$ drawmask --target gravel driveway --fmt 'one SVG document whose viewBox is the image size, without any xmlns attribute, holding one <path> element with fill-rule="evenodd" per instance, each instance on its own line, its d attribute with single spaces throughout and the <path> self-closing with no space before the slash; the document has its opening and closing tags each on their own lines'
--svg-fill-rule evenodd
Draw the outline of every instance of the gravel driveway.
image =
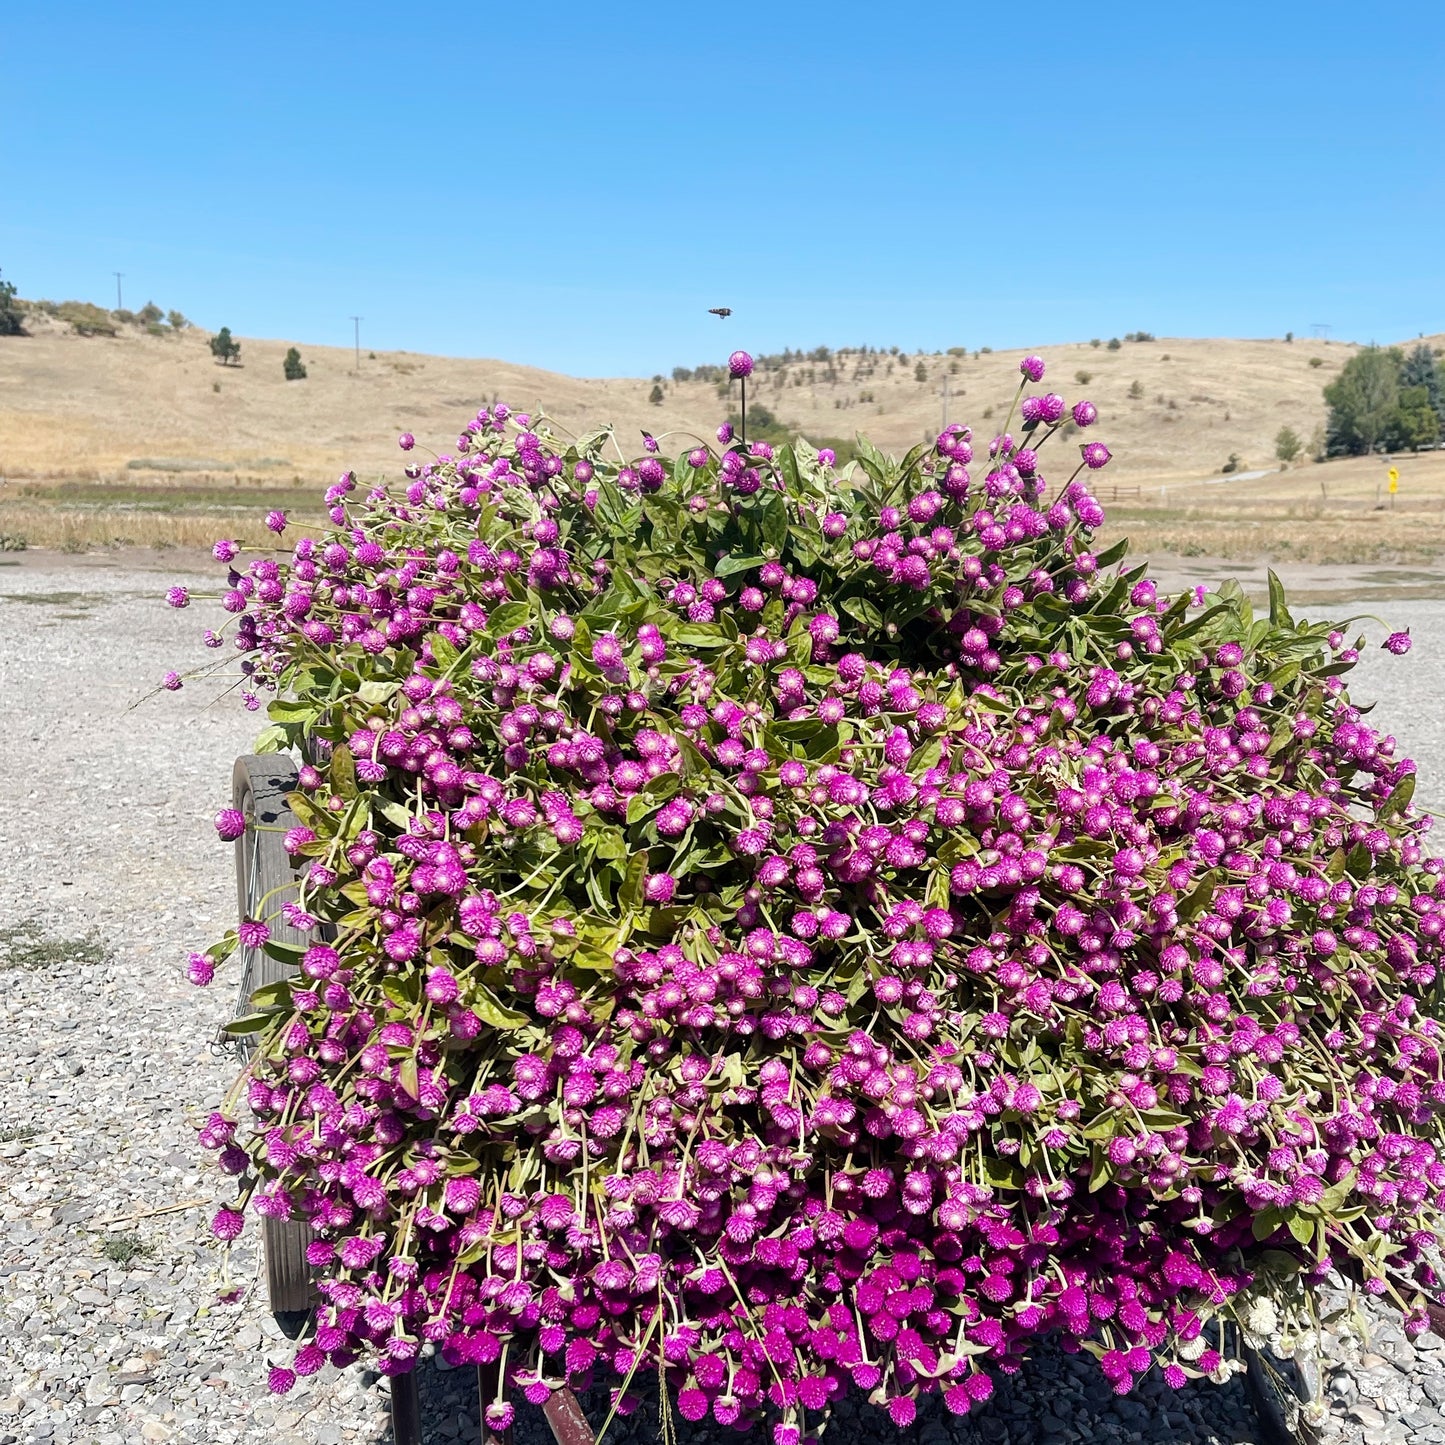
<svg viewBox="0 0 1445 1445">
<path fill-rule="evenodd" d="M 0 1068 L 9 1082 L 0 1108 L 0 1445 L 131 1445 L 135 1440 L 333 1445 L 389 1439 L 384 1384 L 358 1370 L 317 1374 L 281 1400 L 265 1394 L 265 1368 L 291 1352 L 266 1310 L 251 1229 L 226 1263 L 206 1242 L 207 1207 L 217 1182 L 199 1170 L 194 1125 L 227 1087 L 234 1068 L 208 1047 L 235 991 L 234 964 L 204 993 L 182 979 L 185 950 L 209 941 L 235 918 L 231 850 L 217 844 L 209 818 L 227 800 L 231 766 L 258 722 L 202 685 L 137 702 L 167 669 L 196 663 L 208 604 L 176 614 L 160 601 L 171 574 L 120 561 L 34 556 L 0 566 L 0 729 L 7 759 L 0 773 Z M 1134 1398 L 1116 1399 L 1088 1361 L 1045 1354 L 966 1424 L 925 1409 L 915 1432 L 924 1445 L 1207 1442 L 1252 1442 L 1262 1438 L 1241 1381 L 1172 1393 L 1153 1377 Z M 1445 1354 L 1430 1335 L 1412 1347 L 1387 1324 L 1334 1375 L 1325 1440 L 1445 1442 Z M 1420 762 L 1420 800 L 1445 809 L 1445 601 L 1375 604 L 1391 626 L 1412 626 L 1418 646 L 1405 661 L 1371 651 L 1356 691 L 1380 699 L 1376 716 Z M 427 1367 L 422 1381 L 429 1440 L 478 1439 L 474 1396 L 465 1373 Z M 841 1438 L 897 1436 L 880 1412 L 869 1411 L 838 1426 Z M 517 1430 L 522 1445 L 539 1445 L 543 1435 L 529 1411 Z M 645 1419 L 616 1427 L 609 1438 L 647 1438 Z"/>
</svg>

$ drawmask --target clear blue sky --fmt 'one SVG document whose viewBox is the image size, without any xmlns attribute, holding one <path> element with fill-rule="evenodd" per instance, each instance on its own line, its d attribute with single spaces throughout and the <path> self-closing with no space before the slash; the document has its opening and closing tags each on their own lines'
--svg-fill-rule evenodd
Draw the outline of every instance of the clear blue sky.
<svg viewBox="0 0 1445 1445">
<path fill-rule="evenodd" d="M 0 267 L 25 295 L 114 302 L 113 270 L 123 271 L 127 306 L 152 298 L 212 328 L 313 343 L 350 344 L 353 312 L 369 345 L 507 358 L 584 374 L 644 374 L 718 358 L 732 347 L 1028 345 L 1147 329 L 1161 335 L 1278 335 L 1327 321 L 1338 337 L 1387 340 L 1445 328 L 1445 14 L 1437 0 L 1028 5 L 803 3 L 398 3 L 88 4 L 11 0 L 0 19 Z M 735 309 L 725 324 L 705 314 L 717 304 Z"/>
</svg>

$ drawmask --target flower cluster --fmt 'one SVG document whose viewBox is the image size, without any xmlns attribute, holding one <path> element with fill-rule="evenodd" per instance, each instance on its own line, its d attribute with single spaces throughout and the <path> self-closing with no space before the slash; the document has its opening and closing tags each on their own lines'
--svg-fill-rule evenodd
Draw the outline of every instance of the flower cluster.
<svg viewBox="0 0 1445 1445">
<path fill-rule="evenodd" d="M 536 1403 L 561 1383 L 610 1382 L 625 1411 L 638 1369 L 664 1371 L 684 1417 L 733 1424 L 772 1414 L 782 1443 L 852 1385 L 906 1426 L 926 1391 L 965 1413 L 1047 1333 L 1093 1353 L 1121 1393 L 1156 1362 L 1170 1381 L 1227 1374 L 1218 1321 L 1309 1318 L 1309 1285 L 1334 1267 L 1398 1301 L 1412 1330 L 1439 1286 L 1445 1095 L 1436 997 L 1445 885 L 1410 802 L 1414 766 L 1352 705 L 1341 681 L 1358 652 L 1328 626 L 1295 622 L 1277 588 L 1259 619 L 1237 587 L 1173 600 L 1089 540 L 1104 516 L 1086 481 L 1109 451 L 1088 441 L 1069 477 L 1046 482 L 1041 444 L 1097 419 L 1092 405 L 1034 391 L 1045 365 L 1029 357 L 1010 429 L 985 440 L 956 425 L 895 463 L 865 444 L 848 477 L 804 444 L 776 448 L 719 432 L 718 444 L 628 459 L 605 432 L 569 444 L 501 404 L 480 410 L 445 456 L 408 463 L 397 488 L 341 480 L 326 493 L 332 529 L 245 564 L 227 542 L 225 606 L 253 702 L 272 694 L 262 747 L 305 751 L 287 846 L 301 873 L 299 897 L 190 961 L 198 983 L 241 941 L 295 964 L 238 1025 L 258 1040 L 239 1084 L 202 1133 L 240 1187 L 214 1226 L 229 1241 L 250 1214 L 308 1221 L 323 1304 L 314 1337 L 272 1384 L 363 1355 L 398 1373 L 431 1341 L 453 1362 L 499 1362 L 502 1381 Z M 254 821 L 224 810 L 218 835 L 234 840 Z M 277 916 L 308 943 L 272 942 Z"/>
</svg>

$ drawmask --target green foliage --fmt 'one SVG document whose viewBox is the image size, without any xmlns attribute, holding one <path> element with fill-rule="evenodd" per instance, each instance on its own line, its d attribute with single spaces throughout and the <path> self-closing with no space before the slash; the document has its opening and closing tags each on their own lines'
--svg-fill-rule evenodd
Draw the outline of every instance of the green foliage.
<svg viewBox="0 0 1445 1445">
<path fill-rule="evenodd" d="M 1398 348 L 1368 347 L 1348 359 L 1339 376 L 1323 389 L 1328 408 L 1327 451 L 1329 455 L 1363 455 L 1380 448 L 1417 450 L 1437 443 L 1445 414 L 1440 373 L 1430 346 L 1421 344 L 1407 356 Z"/>
<path fill-rule="evenodd" d="M 1144 388 L 1141 382 L 1137 379 L 1131 383 L 1128 392 L 1128 396 L 1132 399 L 1141 399 L 1144 395 Z"/>
<path fill-rule="evenodd" d="M 166 314 L 166 322 L 172 330 L 178 332 L 183 331 L 189 327 L 191 323 L 180 311 L 172 309 Z"/>
<path fill-rule="evenodd" d="M 1323 359 L 1318 357 L 1309 357 L 1308 364 L 1311 369 L 1320 369 L 1323 365 Z"/>
<path fill-rule="evenodd" d="M 1293 344 L 1294 336 L 1292 331 L 1287 331 L 1284 338 L 1287 343 Z"/>
<path fill-rule="evenodd" d="M 1126 333 L 1124 340 L 1131 342 L 1152 342 L 1156 339 L 1153 334 L 1145 331 L 1135 331 L 1137 332 Z"/>
<path fill-rule="evenodd" d="M 660 405 L 664 399 L 664 394 L 663 389 L 660 383 L 654 383 L 648 397 L 649 402 L 655 405 Z"/>
<path fill-rule="evenodd" d="M 928 371 L 922 359 L 918 359 L 914 371 L 914 379 L 919 383 L 928 381 Z"/>
<path fill-rule="evenodd" d="M 239 357 L 241 344 L 233 339 L 229 327 L 224 327 L 211 339 L 209 346 L 212 353 L 222 365 L 229 365 Z"/>
<path fill-rule="evenodd" d="M 1107 344 L 1107 348 L 1111 351 L 1117 351 L 1121 349 L 1122 345 L 1118 337 L 1113 337 Z"/>
<path fill-rule="evenodd" d="M 0 275 L 0 335 L 24 335 L 22 308 L 16 297 L 17 289 L 14 283 L 6 281 Z"/>
<path fill-rule="evenodd" d="M 67 324 L 80 336 L 101 336 L 114 337 L 117 333 L 117 322 L 111 312 L 88 302 L 68 301 L 59 304 L 55 312 L 58 319 Z"/>
<path fill-rule="evenodd" d="M 106 1236 L 101 1247 L 102 1253 L 107 1260 L 123 1267 L 128 1267 L 137 1260 L 148 1257 L 154 1253 L 154 1247 L 143 1240 L 138 1233 L 132 1231 Z"/>
<path fill-rule="evenodd" d="M 105 962 L 111 955 L 98 933 L 93 930 L 83 935 L 68 937 L 50 934 L 38 920 L 30 919 L 0 929 L 0 971 L 15 969 L 44 971 L 63 965 L 95 965 Z"/>
<path fill-rule="evenodd" d="M 1240 456 L 1237 452 L 1231 452 L 1226 462 L 1221 468 L 1222 474 L 1231 474 L 1243 469 L 1244 464 Z"/>
<path fill-rule="evenodd" d="M 307 369 L 302 360 L 298 348 L 293 346 L 288 349 L 283 360 L 283 367 L 285 378 L 288 382 L 306 379 L 307 375 Z"/>
<path fill-rule="evenodd" d="M 1277 459 L 1286 463 L 1294 461 L 1303 451 L 1303 442 L 1297 433 L 1288 425 L 1280 429 L 1275 439 L 1275 454 Z"/>
<path fill-rule="evenodd" d="M 1089 343 L 1090 347 L 1094 349 L 1099 349 L 1102 344 L 1100 338 L 1092 338 Z"/>
<path fill-rule="evenodd" d="M 148 300 L 137 314 L 140 321 L 148 327 L 159 325 L 165 318 L 165 312 L 153 302 Z"/>
<path fill-rule="evenodd" d="M 1087 385 L 1093 379 L 1093 373 L 1082 369 L 1075 372 L 1075 380 L 1078 385 Z"/>
</svg>

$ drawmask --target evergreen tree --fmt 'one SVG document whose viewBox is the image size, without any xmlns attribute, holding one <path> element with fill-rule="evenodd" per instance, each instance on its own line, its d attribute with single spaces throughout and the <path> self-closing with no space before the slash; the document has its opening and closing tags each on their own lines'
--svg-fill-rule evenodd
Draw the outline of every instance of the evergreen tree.
<svg viewBox="0 0 1445 1445">
<path fill-rule="evenodd" d="M 228 365 L 239 356 L 241 344 L 233 339 L 228 327 L 222 327 L 209 343 L 211 351 L 223 365 Z"/>
<path fill-rule="evenodd" d="M 662 387 L 659 383 L 654 383 L 649 394 L 649 402 L 655 405 L 660 405 L 664 399 L 664 393 Z"/>
<path fill-rule="evenodd" d="M 283 361 L 283 367 L 285 378 L 288 382 L 307 378 L 307 369 L 302 360 L 298 349 L 293 346 L 288 349 Z"/>
<path fill-rule="evenodd" d="M 1300 454 L 1303 449 L 1303 443 L 1297 433 L 1291 428 L 1287 426 L 1280 429 L 1275 440 L 1275 454 L 1278 460 L 1287 463 L 1294 461 Z"/>
<path fill-rule="evenodd" d="M 1406 355 L 1400 370 L 1399 382 L 1402 389 L 1420 387 L 1425 388 L 1429 405 L 1441 423 L 1445 426 L 1445 388 L 1442 384 L 1442 373 L 1432 349 L 1427 343 L 1421 342 Z"/>
<path fill-rule="evenodd" d="M 16 299 L 17 288 L 14 283 L 5 281 L 0 277 L 0 335 L 23 335 L 23 313 Z"/>
</svg>

